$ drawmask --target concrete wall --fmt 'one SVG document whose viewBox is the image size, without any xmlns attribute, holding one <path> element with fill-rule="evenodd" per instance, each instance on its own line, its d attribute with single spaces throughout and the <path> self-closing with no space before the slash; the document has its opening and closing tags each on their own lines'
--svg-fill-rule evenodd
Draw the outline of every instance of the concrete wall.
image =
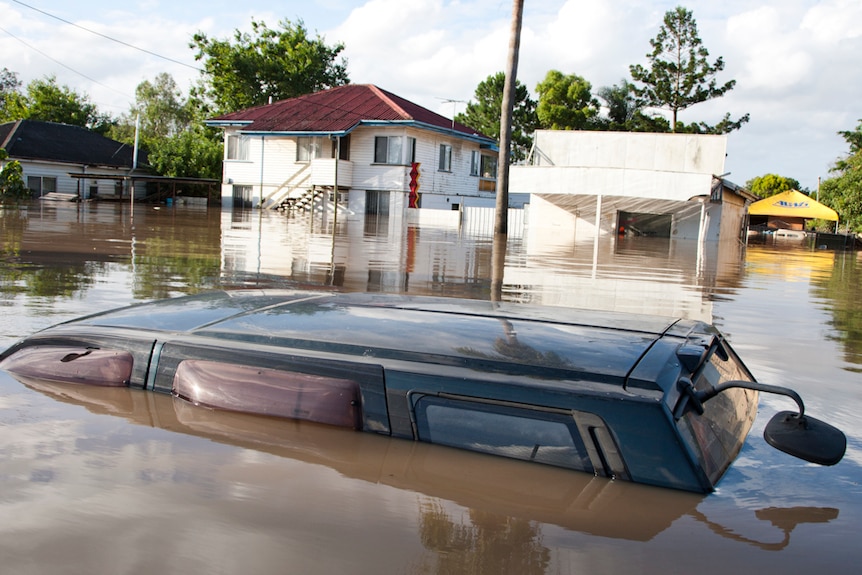
<svg viewBox="0 0 862 575">
<path fill-rule="evenodd" d="M 721 135 L 580 131 L 540 130 L 535 133 L 534 166 L 560 166 L 654 171 L 712 175 L 721 175 L 724 171 L 727 137 Z"/>
</svg>

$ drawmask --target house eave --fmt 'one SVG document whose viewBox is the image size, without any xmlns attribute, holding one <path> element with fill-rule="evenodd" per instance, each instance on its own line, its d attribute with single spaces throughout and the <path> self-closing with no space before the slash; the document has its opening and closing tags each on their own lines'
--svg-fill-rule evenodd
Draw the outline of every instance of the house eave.
<svg viewBox="0 0 862 575">
<path fill-rule="evenodd" d="M 317 130 L 239 130 L 240 135 L 255 137 L 316 137 L 345 136 L 349 134 L 359 127 L 395 127 L 399 126 L 416 128 L 479 144 L 480 148 L 497 151 L 498 147 L 495 141 L 477 134 L 470 134 L 413 120 L 362 120 L 348 129 L 323 131 Z M 237 127 L 237 124 L 221 124 L 220 127 Z"/>
</svg>

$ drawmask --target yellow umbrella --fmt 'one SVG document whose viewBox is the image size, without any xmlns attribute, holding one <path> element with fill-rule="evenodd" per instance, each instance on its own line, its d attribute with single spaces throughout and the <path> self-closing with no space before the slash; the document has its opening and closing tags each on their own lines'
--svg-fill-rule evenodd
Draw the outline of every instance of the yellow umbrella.
<svg viewBox="0 0 862 575">
<path fill-rule="evenodd" d="M 749 206 L 749 215 L 759 215 L 802 218 L 809 219 L 820 219 L 834 221 L 838 221 L 838 215 L 835 211 L 800 192 L 795 190 L 789 190 L 756 202 Z"/>
</svg>

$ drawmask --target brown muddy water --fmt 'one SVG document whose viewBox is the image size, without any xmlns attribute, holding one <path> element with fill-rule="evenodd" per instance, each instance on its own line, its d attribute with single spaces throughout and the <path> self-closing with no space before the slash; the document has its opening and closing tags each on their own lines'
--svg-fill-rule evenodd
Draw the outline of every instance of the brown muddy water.
<svg viewBox="0 0 862 575">
<path fill-rule="evenodd" d="M 713 494 L 703 496 L 612 481 L 579 473 L 327 427 L 208 411 L 149 392 L 22 383 L 0 375 L 0 564 L 3 574 L 272 573 L 858 573 L 862 562 L 862 422 L 862 261 L 857 253 L 828 251 L 796 242 L 698 247 L 695 242 L 609 238 L 580 244 L 535 227 L 509 236 L 501 289 L 503 300 L 686 316 L 711 321 L 724 331 L 759 381 L 795 388 L 805 398 L 807 411 L 842 428 L 849 438 L 846 459 L 832 468 L 809 465 L 768 447 L 760 434 L 770 415 L 791 407 L 789 400 L 762 395 L 759 416 L 743 450 Z M 341 216 L 336 226 L 320 217 L 153 206 L 42 204 L 0 211 L 0 347 L 60 321 L 126 304 L 220 288 L 291 287 L 490 298 L 493 245 L 488 235 L 446 222 L 419 223 Z"/>
</svg>

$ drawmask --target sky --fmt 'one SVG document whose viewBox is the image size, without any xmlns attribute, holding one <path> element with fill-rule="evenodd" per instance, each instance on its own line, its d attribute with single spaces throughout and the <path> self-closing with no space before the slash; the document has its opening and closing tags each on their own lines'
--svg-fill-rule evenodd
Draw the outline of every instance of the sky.
<svg viewBox="0 0 862 575">
<path fill-rule="evenodd" d="M 97 0 L 0 0 L 0 66 L 16 73 L 23 84 L 52 75 L 114 117 L 130 110 L 136 85 L 163 72 L 171 74 L 184 92 L 198 79 L 200 65 L 188 43 L 197 31 L 217 39 L 231 38 L 236 30 L 249 31 L 252 18 L 276 29 L 280 20 L 302 21 L 312 34 L 320 34 L 328 45 L 342 43 L 351 82 L 373 84 L 449 117 L 463 111 L 480 81 L 505 68 L 512 14 L 512 0 L 312 0 L 298 1 L 146 0 L 121 2 Z M 674 0 L 525 0 L 518 78 L 532 93 L 550 69 L 581 76 L 591 83 L 594 91 L 630 79 L 629 65 L 647 63 L 646 55 L 667 11 L 680 4 L 692 11 L 711 61 L 721 55 L 726 65 L 718 81 L 736 80 L 736 87 L 723 97 L 690 107 L 680 114 L 680 121 L 716 123 L 729 111 L 733 120 L 749 112 L 750 122 L 728 136 L 725 170 L 730 181 L 742 185 L 752 178 L 769 173 L 795 178 L 812 193 L 849 148 L 838 131 L 855 129 L 862 118 L 862 0 Z"/>
</svg>

